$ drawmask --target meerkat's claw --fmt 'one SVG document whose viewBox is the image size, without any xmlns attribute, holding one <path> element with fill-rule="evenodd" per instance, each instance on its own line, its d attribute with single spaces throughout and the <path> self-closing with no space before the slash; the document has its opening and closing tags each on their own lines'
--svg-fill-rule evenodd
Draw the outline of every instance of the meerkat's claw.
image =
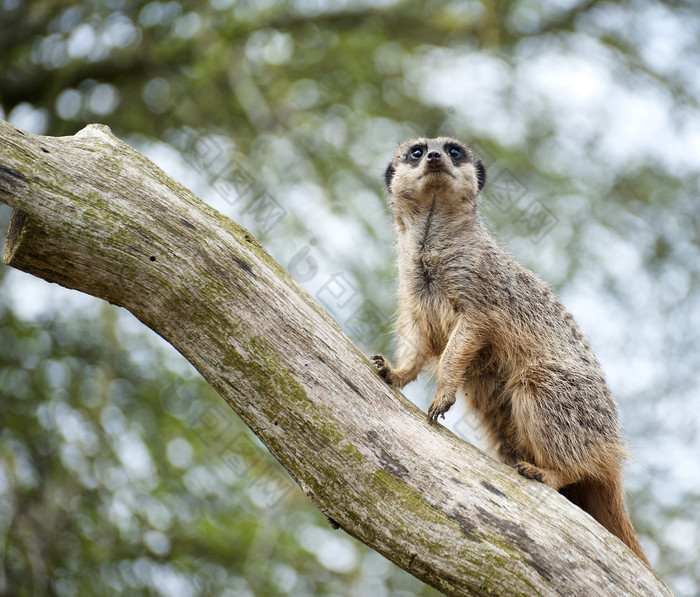
<svg viewBox="0 0 700 597">
<path fill-rule="evenodd" d="M 445 418 L 445 414 L 455 402 L 455 396 L 449 397 L 439 393 L 433 400 L 428 410 L 428 413 L 430 421 L 437 421 L 439 417 Z"/>
<path fill-rule="evenodd" d="M 428 411 L 428 417 L 430 422 L 437 422 L 441 415 L 444 420 L 444 412 L 439 409 L 439 408 L 431 406 Z"/>
<path fill-rule="evenodd" d="M 523 476 L 528 479 L 535 480 L 544 483 L 543 474 L 539 468 L 524 461 L 520 461 L 515 465 L 515 469 Z"/>
<path fill-rule="evenodd" d="M 389 383 L 391 383 L 391 370 L 389 365 L 385 359 L 380 355 L 373 355 L 371 358 L 380 376 L 385 379 Z"/>
</svg>

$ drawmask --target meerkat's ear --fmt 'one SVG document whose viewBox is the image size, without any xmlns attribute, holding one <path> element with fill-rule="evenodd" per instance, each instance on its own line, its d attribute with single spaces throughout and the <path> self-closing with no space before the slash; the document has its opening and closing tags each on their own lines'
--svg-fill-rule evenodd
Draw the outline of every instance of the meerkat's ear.
<svg viewBox="0 0 700 597">
<path fill-rule="evenodd" d="M 395 168 L 393 164 L 393 162 L 391 162 L 387 167 L 385 173 L 385 183 L 388 190 L 390 191 L 390 186 L 395 172 Z"/>
<path fill-rule="evenodd" d="M 480 159 L 476 158 L 475 166 L 477 171 L 478 185 L 478 190 L 481 191 L 486 183 L 486 171 L 485 167 Z"/>
</svg>

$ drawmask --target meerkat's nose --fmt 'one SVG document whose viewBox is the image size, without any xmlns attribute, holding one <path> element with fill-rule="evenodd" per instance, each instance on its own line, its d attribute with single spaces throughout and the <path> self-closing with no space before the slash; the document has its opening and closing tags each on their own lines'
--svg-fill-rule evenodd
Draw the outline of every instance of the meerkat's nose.
<svg viewBox="0 0 700 597">
<path fill-rule="evenodd" d="M 441 162 L 441 153 L 438 151 L 432 151 L 427 154 L 426 161 L 430 164 L 436 164 Z"/>
</svg>

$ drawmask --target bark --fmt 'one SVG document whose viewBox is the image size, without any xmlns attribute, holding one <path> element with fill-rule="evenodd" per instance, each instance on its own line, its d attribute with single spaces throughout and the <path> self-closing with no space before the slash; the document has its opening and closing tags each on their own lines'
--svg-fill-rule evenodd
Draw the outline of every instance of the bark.
<svg viewBox="0 0 700 597">
<path fill-rule="evenodd" d="M 107 127 L 92 124 L 72 137 L 53 138 L 31 135 L 0 121 L 0 200 L 14 207 L 4 257 L 7 264 L 43 278 L 123 306 L 178 349 L 255 432 L 321 511 L 340 527 L 420 579 L 448 595 L 672 595 L 652 571 L 588 515 L 543 484 L 528 481 L 438 425 L 429 423 L 425 414 L 380 379 L 370 363 L 325 311 L 274 261 L 248 231 L 202 202 L 142 155 L 113 136 Z"/>
</svg>

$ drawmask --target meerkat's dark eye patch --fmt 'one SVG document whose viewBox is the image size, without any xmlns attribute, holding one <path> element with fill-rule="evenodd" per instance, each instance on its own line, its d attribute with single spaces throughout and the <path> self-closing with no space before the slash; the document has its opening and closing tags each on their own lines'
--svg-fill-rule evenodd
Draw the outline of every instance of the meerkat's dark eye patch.
<svg viewBox="0 0 700 597">
<path fill-rule="evenodd" d="M 409 151 L 408 158 L 409 160 L 414 161 L 418 160 L 424 155 L 426 148 L 424 145 L 416 145 L 411 147 Z"/>
<path fill-rule="evenodd" d="M 450 157 L 454 162 L 460 161 L 466 159 L 466 154 L 464 148 L 458 145 L 450 143 L 450 144 L 445 145 L 444 150 Z"/>
</svg>

